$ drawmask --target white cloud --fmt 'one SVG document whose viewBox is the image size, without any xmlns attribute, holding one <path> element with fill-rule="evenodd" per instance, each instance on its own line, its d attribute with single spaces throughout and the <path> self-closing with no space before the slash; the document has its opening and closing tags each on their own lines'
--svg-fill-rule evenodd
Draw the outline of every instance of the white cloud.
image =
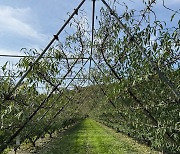
<svg viewBox="0 0 180 154">
<path fill-rule="evenodd" d="M 26 21 L 30 19 L 31 13 L 31 9 L 29 8 L 22 8 L 24 9 L 19 8 L 15 8 L 7 6 L 0 6 L 0 32 L 3 33 L 10 33 L 14 35 L 22 36 L 27 38 L 40 40 L 42 41 L 44 36 L 37 31 L 33 27 L 30 23 L 29 25 L 30 22 L 32 23 L 33 21 Z"/>
</svg>

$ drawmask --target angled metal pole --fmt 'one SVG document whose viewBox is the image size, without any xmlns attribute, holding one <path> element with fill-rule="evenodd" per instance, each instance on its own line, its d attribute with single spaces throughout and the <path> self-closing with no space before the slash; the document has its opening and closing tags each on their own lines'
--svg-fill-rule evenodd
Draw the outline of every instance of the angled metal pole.
<svg viewBox="0 0 180 154">
<path fill-rule="evenodd" d="M 52 95 L 62 83 L 64 79 L 65 79 L 76 64 L 78 62 L 78 58 L 72 65 L 65 75 L 64 76 L 60 83 L 59 83 L 53 87 L 51 91 L 48 95 L 41 103 L 37 108 L 27 119 L 18 130 L 16 130 L 14 134 L 11 136 L 10 136 L 8 140 L 1 145 L 0 146 L 0 153 L 4 151 L 4 149 L 6 149 L 8 145 L 12 142 L 15 137 L 19 135 L 19 134 L 26 126 L 38 112 L 49 99 Z"/>
<path fill-rule="evenodd" d="M 49 108 L 40 118 L 41 119 L 36 120 L 36 122 L 33 126 L 31 130 L 29 132 L 25 137 L 26 138 L 30 135 L 31 135 L 32 132 L 35 128 L 40 120 L 42 120 L 46 115 L 56 104 L 56 102 L 60 99 L 64 92 L 63 90 L 62 90 L 57 87 L 57 89 L 59 93 L 59 95 Z M 74 78 L 75 80 L 77 76 L 86 64 L 88 61 L 89 60 L 87 60 L 75 75 L 68 84 L 65 88 L 66 90 L 74 80 Z M 50 81 L 46 80 L 46 82 L 50 83 L 50 86 L 51 84 L 54 88 L 55 87 L 57 86 Z M 66 104 L 61 107 L 62 108 L 63 108 L 68 104 Z M 70 101 L 72 101 L 72 99 L 70 100 L 71 99 L 67 97 Z M 20 146 L 19 144 L 18 148 Z"/>
<path fill-rule="evenodd" d="M 92 27 L 91 40 L 91 45 L 90 58 L 89 72 L 89 79 L 90 77 L 91 72 L 92 58 L 93 51 L 94 39 L 94 33 L 95 19 L 95 1 L 97 0 L 91 0 L 93 1 L 92 8 Z"/>
<path fill-rule="evenodd" d="M 130 32 L 125 26 L 122 22 L 118 16 L 110 7 L 106 2 L 105 0 L 101 0 L 108 9 L 110 11 L 111 15 L 113 15 L 116 19 L 120 25 L 124 30 L 127 35 L 129 36 L 131 41 L 135 43 L 136 47 L 140 50 L 149 61 L 151 65 L 154 69 L 158 75 L 161 81 L 163 81 L 167 86 L 168 84 L 169 89 L 173 92 L 175 96 L 178 100 L 179 102 L 180 98 L 180 93 L 175 86 L 176 85 L 172 85 L 174 84 L 170 82 L 168 78 L 164 75 L 164 73 L 160 71 L 160 70 L 155 64 L 155 63 L 152 58 L 147 55 L 145 51 L 147 50 L 144 47 L 140 46 L 136 39 L 134 39 L 134 37 Z"/>
<path fill-rule="evenodd" d="M 48 44 L 43 51 L 37 58 L 32 65 L 30 65 L 28 69 L 17 83 L 9 93 L 9 95 L 8 93 L 9 97 L 14 93 L 17 88 L 21 83 L 27 75 L 32 69 L 35 64 L 42 58 L 45 53 L 53 43 L 55 40 L 58 40 L 58 37 L 59 35 L 64 29 L 68 24 L 73 17 L 78 14 L 78 11 L 85 1 L 86 0 L 82 0 L 82 1 L 74 11 L 68 19 L 60 29 L 54 36 L 53 38 Z"/>
</svg>

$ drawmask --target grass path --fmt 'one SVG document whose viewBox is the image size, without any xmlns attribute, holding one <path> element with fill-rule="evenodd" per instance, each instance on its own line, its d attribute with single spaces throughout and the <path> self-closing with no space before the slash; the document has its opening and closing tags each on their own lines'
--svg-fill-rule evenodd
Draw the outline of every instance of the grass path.
<svg viewBox="0 0 180 154">
<path fill-rule="evenodd" d="M 148 147 L 139 144 L 130 138 L 118 133 L 111 129 L 90 119 L 86 119 L 79 124 L 70 129 L 65 133 L 61 139 L 57 139 L 54 141 L 48 144 L 46 147 L 39 151 L 39 153 L 48 154 L 131 154 L 135 153 L 142 154 L 154 153 L 158 153 L 159 152 L 151 151 Z"/>
</svg>

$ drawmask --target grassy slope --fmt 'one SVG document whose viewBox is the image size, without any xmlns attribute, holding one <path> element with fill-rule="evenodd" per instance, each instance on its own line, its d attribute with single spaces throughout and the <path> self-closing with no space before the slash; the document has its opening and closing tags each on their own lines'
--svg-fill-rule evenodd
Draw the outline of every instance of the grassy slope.
<svg viewBox="0 0 180 154">
<path fill-rule="evenodd" d="M 158 153 L 153 151 L 152 151 L 147 147 L 143 145 L 141 145 L 137 143 L 133 140 L 121 134 L 117 134 L 114 130 L 110 129 L 105 126 L 94 121 L 90 119 L 87 119 L 82 122 L 69 130 L 65 133 L 62 139 L 57 139 L 53 142 L 51 143 L 39 152 L 39 153 L 48 154 L 123 154 L 130 153 L 128 154 L 136 153 L 141 154 L 154 153 Z"/>
</svg>

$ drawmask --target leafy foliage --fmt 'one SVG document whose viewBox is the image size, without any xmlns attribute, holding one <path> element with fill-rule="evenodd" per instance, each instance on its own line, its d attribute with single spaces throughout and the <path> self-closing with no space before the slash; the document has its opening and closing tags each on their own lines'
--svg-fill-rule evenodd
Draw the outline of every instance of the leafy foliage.
<svg viewBox="0 0 180 154">
<path fill-rule="evenodd" d="M 7 68 L 8 62 L 1 68 L 3 73 L 6 77 L 1 77 L 0 82 L 0 110 L 1 116 L 0 145 L 2 149 L 7 145 L 16 149 L 16 137 L 20 136 L 22 142 L 29 140 L 34 145 L 39 138 L 47 133 L 51 135 L 52 133 L 77 122 L 89 116 L 104 124 L 128 135 L 159 150 L 169 153 L 176 153 L 180 152 L 180 142 L 179 101 L 167 84 L 161 80 L 164 76 L 168 79 L 175 89 L 180 90 L 179 51 L 179 38 L 180 22 L 173 28 L 166 27 L 166 23 L 156 20 L 149 22 L 146 17 L 151 17 L 153 2 L 145 5 L 149 6 L 142 14 L 142 20 L 138 21 L 134 16 L 137 11 L 126 8 L 121 18 L 124 24 L 124 28 L 133 34 L 133 38 L 130 37 L 119 24 L 111 12 L 103 8 L 100 11 L 100 17 L 98 20 L 98 27 L 94 32 L 94 41 L 92 44 L 89 32 L 89 26 L 86 19 L 82 24 L 82 17 L 79 21 L 75 16 L 69 26 L 74 27 L 75 31 L 73 34 L 69 34 L 62 42 L 59 41 L 51 47 L 40 61 L 35 65 L 12 95 L 8 95 L 16 84 L 18 79 L 22 76 L 35 61 L 39 53 L 36 49 L 22 49 L 27 56 L 23 58 L 16 65 L 18 70 L 10 72 Z M 93 64 L 89 69 L 89 63 L 85 59 L 93 59 Z M 38 90 L 39 85 L 44 87 L 45 93 Z M 160 77 L 156 72 L 157 69 L 164 73 Z M 92 57 L 84 58 L 90 54 L 93 49 Z M 11 79 L 10 74 L 18 77 Z M 150 61 L 153 61 L 153 67 Z M 155 40 L 151 39 L 155 36 Z M 139 46 L 134 41 L 136 40 Z M 78 80 L 74 79 L 77 76 Z M 171 20 L 175 17 L 173 15 Z M 146 50 L 139 50 L 142 48 Z M 116 10 L 113 11 L 117 14 Z"/>
</svg>

